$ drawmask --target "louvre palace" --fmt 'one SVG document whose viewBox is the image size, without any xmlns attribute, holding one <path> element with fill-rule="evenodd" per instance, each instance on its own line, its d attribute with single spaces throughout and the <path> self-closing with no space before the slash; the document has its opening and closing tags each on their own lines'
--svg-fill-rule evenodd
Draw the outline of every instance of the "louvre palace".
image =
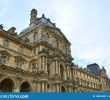
<svg viewBox="0 0 110 100">
<path fill-rule="evenodd" d="M 32 9 L 30 13 L 30 22 L 27 28 L 26 28 L 19 33 L 19 34 L 15 32 L 17 28 L 13 27 L 9 28 L 8 30 L 4 30 L 4 28 L 2 24 L 0 26 L 0 92 L 95 92 L 97 91 L 110 92 L 110 80 L 107 75 L 106 73 L 106 69 L 104 67 L 100 67 L 97 63 L 94 63 L 89 65 L 88 64 L 86 68 L 81 68 L 73 63 L 73 58 L 71 54 L 71 50 L 70 48 L 71 44 L 69 41 L 61 31 L 58 27 L 56 27 L 55 23 L 52 23 L 50 19 L 46 18 L 44 14 L 43 13 L 41 17 L 38 17 L 37 11 L 36 9 Z"/>
</svg>

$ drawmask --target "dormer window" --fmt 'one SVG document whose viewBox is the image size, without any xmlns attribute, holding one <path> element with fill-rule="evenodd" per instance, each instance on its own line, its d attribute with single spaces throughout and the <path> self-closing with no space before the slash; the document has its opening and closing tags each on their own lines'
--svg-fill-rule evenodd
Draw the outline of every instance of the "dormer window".
<svg viewBox="0 0 110 100">
<path fill-rule="evenodd" d="M 38 41 L 38 33 L 36 32 L 33 37 L 33 41 L 36 42 Z"/>
</svg>

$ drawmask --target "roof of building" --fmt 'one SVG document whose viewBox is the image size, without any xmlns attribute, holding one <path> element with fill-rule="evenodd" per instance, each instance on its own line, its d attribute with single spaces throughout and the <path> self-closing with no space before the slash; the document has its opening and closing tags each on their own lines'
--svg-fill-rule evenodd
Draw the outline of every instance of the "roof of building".
<svg viewBox="0 0 110 100">
<path fill-rule="evenodd" d="M 43 13 L 42 16 L 43 17 L 37 18 L 35 20 L 36 25 L 39 25 L 44 24 L 42 25 L 48 26 L 53 28 L 57 28 L 55 25 L 55 23 L 52 23 L 48 17 L 47 19 Z M 25 35 L 25 32 L 26 34 L 29 30 L 29 27 L 25 28 L 24 31 L 23 29 L 19 35 L 20 36 Z"/>
<path fill-rule="evenodd" d="M 93 75 L 100 76 L 101 74 L 101 70 L 99 65 L 95 63 L 89 65 L 87 65 L 87 69 L 89 69 L 90 73 L 95 74 Z"/>
<path fill-rule="evenodd" d="M 46 18 L 44 14 L 41 15 L 43 16 L 35 19 L 35 23 L 37 26 L 42 25 L 55 29 L 59 31 L 61 35 L 62 37 L 63 35 L 64 40 L 65 38 L 70 45 L 71 43 L 69 41 L 61 31 L 60 29 L 56 27 L 55 23 L 52 23 L 49 18 Z M 30 27 L 25 28 L 24 31 L 23 29 L 19 35 L 19 37 L 21 37 L 25 35 L 30 31 Z"/>
</svg>

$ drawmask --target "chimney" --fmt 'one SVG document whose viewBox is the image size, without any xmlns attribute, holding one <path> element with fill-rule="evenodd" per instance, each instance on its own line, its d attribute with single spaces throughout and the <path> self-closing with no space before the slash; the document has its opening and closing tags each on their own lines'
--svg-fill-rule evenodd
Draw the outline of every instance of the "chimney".
<svg viewBox="0 0 110 100">
<path fill-rule="evenodd" d="M 4 25 L 0 24 L 0 29 L 3 30 L 3 26 Z"/>
<path fill-rule="evenodd" d="M 30 18 L 30 26 L 31 26 L 35 25 L 35 21 L 37 17 L 37 10 L 36 9 L 32 9 L 31 11 Z"/>
<path fill-rule="evenodd" d="M 14 34 L 16 29 L 15 27 L 11 27 L 8 31 L 9 33 Z"/>
</svg>

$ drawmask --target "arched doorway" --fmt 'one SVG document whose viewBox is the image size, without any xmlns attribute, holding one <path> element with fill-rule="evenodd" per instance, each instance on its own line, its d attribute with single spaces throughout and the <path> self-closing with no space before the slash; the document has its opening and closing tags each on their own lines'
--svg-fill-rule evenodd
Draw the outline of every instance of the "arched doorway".
<svg viewBox="0 0 110 100">
<path fill-rule="evenodd" d="M 50 84 L 47 84 L 47 92 L 51 92 L 51 88 Z"/>
<path fill-rule="evenodd" d="M 0 91 L 3 92 L 13 92 L 14 84 L 14 83 L 11 79 L 7 78 L 3 80 L 2 80 L 0 84 Z"/>
<path fill-rule="evenodd" d="M 66 92 L 66 90 L 64 86 L 61 87 L 61 92 Z"/>
<path fill-rule="evenodd" d="M 31 87 L 29 83 L 28 82 L 24 82 L 21 84 L 20 91 L 21 92 L 31 92 Z"/>
</svg>

